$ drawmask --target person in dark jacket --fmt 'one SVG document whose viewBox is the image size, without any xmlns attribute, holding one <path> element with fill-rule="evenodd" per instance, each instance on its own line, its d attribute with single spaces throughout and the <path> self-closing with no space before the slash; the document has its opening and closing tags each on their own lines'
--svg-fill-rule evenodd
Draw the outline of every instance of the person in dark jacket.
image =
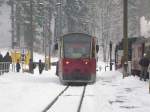
<svg viewBox="0 0 150 112">
<path fill-rule="evenodd" d="M 41 61 L 40 59 L 39 61 L 39 65 L 38 63 L 39 67 L 39 74 L 42 74 L 43 68 L 44 70 L 44 65 Z"/>
<path fill-rule="evenodd" d="M 2 61 L 3 63 L 3 57 L 1 53 L 0 54 L 0 75 L 4 74 L 3 73 L 3 66 Z"/>
<path fill-rule="evenodd" d="M 7 52 L 3 59 L 5 63 L 6 62 L 12 62 L 11 55 L 10 57 L 9 52 Z"/>
<path fill-rule="evenodd" d="M 146 54 L 144 54 L 144 57 L 140 59 L 139 63 L 141 66 L 141 70 L 140 79 L 141 81 L 143 77 L 145 82 L 147 77 L 147 72 L 150 60 L 149 62 L 149 60 L 146 56 Z"/>
<path fill-rule="evenodd" d="M 4 61 L 3 60 L 3 57 L 0 51 L 0 62 Z"/>
<path fill-rule="evenodd" d="M 10 65 L 12 61 L 12 59 L 10 55 L 9 56 L 9 52 L 7 52 L 3 59 L 3 61 L 6 63 L 6 67 L 4 68 L 5 70 L 5 72 L 9 72 Z"/>
<path fill-rule="evenodd" d="M 16 67 L 16 71 L 19 72 L 20 72 L 21 67 L 19 61 L 20 60 L 17 60 Z"/>
</svg>

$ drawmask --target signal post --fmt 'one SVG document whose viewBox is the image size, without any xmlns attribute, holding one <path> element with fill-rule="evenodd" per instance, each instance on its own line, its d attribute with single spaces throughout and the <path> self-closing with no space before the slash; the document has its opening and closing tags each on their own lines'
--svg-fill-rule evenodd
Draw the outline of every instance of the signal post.
<svg viewBox="0 0 150 112">
<path fill-rule="evenodd" d="M 123 0 L 123 13 L 124 11 L 123 18 L 123 78 L 127 76 L 128 76 L 128 0 Z"/>
</svg>

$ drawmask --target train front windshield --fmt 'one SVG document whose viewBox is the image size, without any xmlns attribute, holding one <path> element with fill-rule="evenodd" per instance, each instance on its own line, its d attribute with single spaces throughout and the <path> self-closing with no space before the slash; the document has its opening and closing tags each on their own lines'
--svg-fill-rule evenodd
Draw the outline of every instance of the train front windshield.
<svg viewBox="0 0 150 112">
<path fill-rule="evenodd" d="M 75 59 L 80 58 L 88 58 L 90 57 L 91 45 L 91 37 L 90 37 L 86 35 L 69 35 L 67 36 L 66 36 L 62 39 L 64 39 L 63 43 L 64 49 L 64 57 L 67 58 L 71 58 Z"/>
</svg>

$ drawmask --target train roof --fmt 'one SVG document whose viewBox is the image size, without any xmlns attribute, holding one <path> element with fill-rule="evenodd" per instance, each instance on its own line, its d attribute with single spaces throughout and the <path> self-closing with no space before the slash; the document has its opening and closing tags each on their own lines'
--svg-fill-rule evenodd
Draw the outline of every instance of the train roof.
<svg viewBox="0 0 150 112">
<path fill-rule="evenodd" d="M 128 39 L 128 47 L 131 48 L 132 44 L 135 43 L 136 39 L 137 41 L 139 37 L 131 37 L 129 38 Z M 123 40 L 122 38 L 121 42 L 118 43 L 117 46 L 118 44 L 118 49 L 121 49 L 119 50 L 123 49 Z"/>
<path fill-rule="evenodd" d="M 143 37 L 139 38 L 138 37 L 134 43 L 135 44 L 145 43 L 146 39 Z"/>
</svg>

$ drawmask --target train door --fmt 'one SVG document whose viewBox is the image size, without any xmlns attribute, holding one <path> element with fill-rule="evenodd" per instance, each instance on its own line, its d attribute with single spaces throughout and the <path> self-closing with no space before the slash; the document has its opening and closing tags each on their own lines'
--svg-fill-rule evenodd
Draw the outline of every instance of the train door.
<svg viewBox="0 0 150 112">
<path fill-rule="evenodd" d="M 92 38 L 92 45 L 91 43 L 92 48 L 92 52 L 91 55 L 92 53 L 91 62 L 91 71 L 93 75 L 95 81 L 96 75 L 96 62 L 97 58 L 96 51 L 96 38 Z"/>
</svg>

